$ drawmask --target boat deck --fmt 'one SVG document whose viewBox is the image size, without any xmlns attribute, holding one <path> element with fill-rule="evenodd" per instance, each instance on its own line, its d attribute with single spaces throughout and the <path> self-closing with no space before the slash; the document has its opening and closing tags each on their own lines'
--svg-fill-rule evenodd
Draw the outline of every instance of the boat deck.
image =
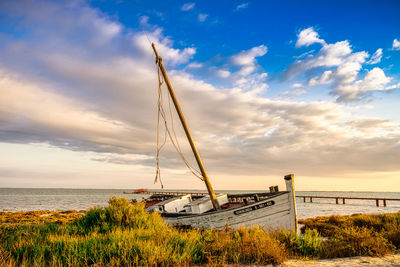
<svg viewBox="0 0 400 267">
<path fill-rule="evenodd" d="M 257 202 L 273 197 L 288 193 L 288 191 L 281 191 L 277 192 L 258 192 L 254 193 L 232 194 L 227 194 L 229 202 L 221 206 L 222 209 L 226 209 L 238 207 Z M 189 192 L 177 192 L 176 191 L 177 195 L 173 195 L 169 191 L 168 194 L 163 194 L 162 192 L 154 194 L 149 198 L 145 200 L 146 208 L 161 202 L 175 197 L 176 196 L 187 194 L 192 194 Z M 202 198 L 206 195 L 200 195 L 196 192 L 195 195 L 192 195 L 192 199 L 195 200 Z"/>
</svg>

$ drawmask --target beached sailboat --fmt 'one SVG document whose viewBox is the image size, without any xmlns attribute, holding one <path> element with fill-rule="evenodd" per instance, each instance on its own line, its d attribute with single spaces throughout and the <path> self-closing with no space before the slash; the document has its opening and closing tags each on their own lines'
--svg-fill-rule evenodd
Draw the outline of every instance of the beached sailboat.
<svg viewBox="0 0 400 267">
<path fill-rule="evenodd" d="M 155 61 L 159 72 L 159 82 L 161 77 L 165 83 L 176 110 L 195 158 L 201 174 L 201 178 L 204 182 L 208 192 L 208 196 L 201 197 L 189 194 L 183 194 L 176 196 L 157 194 L 149 198 L 147 210 L 151 212 L 159 212 L 164 219 L 173 226 L 202 228 L 214 228 L 219 229 L 223 228 L 227 225 L 234 227 L 260 225 L 266 229 L 275 228 L 282 228 L 290 230 L 297 230 L 297 216 L 294 185 L 293 178 L 293 173 L 284 177 L 286 185 L 286 191 L 280 191 L 275 187 L 270 187 L 270 192 L 263 192 L 247 194 L 220 194 L 216 195 L 206 173 L 200 157 L 189 130 L 169 79 L 160 57 L 153 42 L 152 47 L 154 51 L 156 59 Z M 157 149 L 157 170 L 156 179 L 159 174 L 158 161 L 158 157 L 159 149 Z"/>
</svg>

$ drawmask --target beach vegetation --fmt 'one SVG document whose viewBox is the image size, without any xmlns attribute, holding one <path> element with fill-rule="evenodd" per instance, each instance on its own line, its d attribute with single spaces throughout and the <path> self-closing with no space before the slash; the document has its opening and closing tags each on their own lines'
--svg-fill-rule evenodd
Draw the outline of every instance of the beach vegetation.
<svg viewBox="0 0 400 267">
<path fill-rule="evenodd" d="M 303 220 L 299 222 L 304 225 L 302 229 L 303 233 L 310 230 L 315 230 L 326 239 L 323 245 L 320 257 L 325 258 L 360 256 L 381 256 L 400 249 L 400 212 L 396 213 L 378 214 L 358 214 L 347 216 L 326 216 Z"/>
<path fill-rule="evenodd" d="M 0 212 L 0 266 L 161 266 L 247 264 L 261 265 L 282 263 L 288 258 L 330 258 L 356 256 L 382 256 L 400 249 L 400 213 L 375 215 L 330 216 L 301 220 L 302 234 L 281 230 L 265 231 L 263 227 L 256 226 L 248 228 L 233 229 L 228 227 L 222 230 L 208 229 L 181 229 L 168 226 L 159 214 L 146 212 L 143 203 L 130 203 L 129 199 L 114 197 L 109 200 L 109 205 L 105 207 L 95 207 L 86 211 L 52 212 L 46 211 L 24 212 Z"/>
<path fill-rule="evenodd" d="M 317 230 L 313 229 L 307 229 L 301 236 L 296 233 L 292 232 L 283 230 L 276 232 L 277 238 L 283 244 L 284 244 L 286 249 L 291 256 L 297 258 L 318 258 L 321 254 L 323 247 L 323 237 L 319 234 Z"/>
<path fill-rule="evenodd" d="M 64 224 L 51 222 L 35 224 L 27 224 L 5 223 L 0 226 L 1 257 L 11 266 L 87 266 L 91 265 L 102 266 L 169 266 L 203 264 L 263 264 L 280 263 L 284 261 L 287 255 L 284 246 L 269 233 L 260 227 L 233 229 L 228 228 L 222 231 L 189 229 L 179 229 L 171 227 L 165 223 L 158 213 L 146 213 L 143 203 L 131 204 L 127 199 L 114 197 L 109 200 L 109 206 L 93 208 L 87 211 L 85 215 L 77 218 L 72 222 Z"/>
</svg>

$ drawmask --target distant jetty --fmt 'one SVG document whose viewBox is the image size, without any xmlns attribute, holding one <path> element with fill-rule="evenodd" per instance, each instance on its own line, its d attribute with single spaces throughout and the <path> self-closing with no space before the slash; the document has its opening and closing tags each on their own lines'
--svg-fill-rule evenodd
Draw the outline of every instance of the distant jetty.
<svg viewBox="0 0 400 267">
<path fill-rule="evenodd" d="M 339 205 L 339 199 L 342 200 L 342 204 L 346 204 L 346 199 L 359 200 L 373 200 L 376 202 L 376 206 L 379 207 L 380 205 L 380 201 L 382 201 L 384 207 L 387 207 L 387 202 L 390 201 L 400 201 L 400 198 L 385 198 L 365 197 L 358 197 L 338 196 L 314 196 L 310 195 L 308 196 L 298 195 L 297 198 L 303 198 L 303 201 L 306 202 L 306 199 L 309 199 L 309 202 L 313 203 L 313 199 L 335 199 L 337 205 L 338 203 Z"/>
</svg>

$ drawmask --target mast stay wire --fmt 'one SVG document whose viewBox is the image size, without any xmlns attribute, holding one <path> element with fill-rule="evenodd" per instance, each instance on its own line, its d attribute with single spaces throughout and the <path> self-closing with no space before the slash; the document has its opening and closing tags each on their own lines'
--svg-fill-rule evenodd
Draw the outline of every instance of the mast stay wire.
<svg viewBox="0 0 400 267">
<path fill-rule="evenodd" d="M 160 136 L 159 138 L 160 120 L 160 115 L 163 112 L 161 102 L 162 104 L 162 94 L 161 87 L 163 82 L 162 81 L 159 74 L 159 70 L 157 67 L 158 71 L 158 84 L 159 82 L 158 91 L 158 99 L 157 104 L 158 108 L 157 123 L 157 140 L 156 144 L 157 148 L 156 153 L 156 174 L 155 178 L 154 183 L 157 183 L 157 181 L 160 181 L 161 188 L 164 188 L 161 177 L 161 172 L 159 166 L 159 155 L 161 151 L 161 150 L 166 143 L 167 137 L 167 133 L 165 130 L 164 135 L 164 139 L 162 144 L 160 146 L 159 142 Z"/>
<path fill-rule="evenodd" d="M 192 173 L 195 176 L 204 182 L 204 179 L 201 173 L 191 165 L 185 157 L 182 151 L 174 128 L 172 111 L 171 110 L 171 98 L 168 94 L 168 103 L 171 122 L 173 133 L 175 138 L 175 142 L 169 130 L 165 113 L 163 106 L 162 90 L 162 86 L 164 82 L 164 80 L 160 72 L 160 68 L 158 65 L 158 61 L 156 58 L 156 63 L 158 78 L 158 100 L 157 131 L 157 138 L 156 161 L 156 173 L 154 183 L 157 183 L 157 181 L 160 181 L 161 188 L 164 188 L 161 177 L 161 171 L 159 165 L 159 156 L 162 149 L 166 143 L 167 137 L 167 133 L 177 153 L 178 153 L 185 164 Z M 160 114 L 163 120 L 165 129 L 163 142 L 160 146 L 159 141 L 160 120 Z M 152 43 L 146 30 L 144 32 L 149 43 L 151 45 Z"/>
<path fill-rule="evenodd" d="M 202 174 L 195 168 L 191 165 L 184 155 L 182 151 L 174 128 L 172 111 L 170 101 L 171 103 L 171 96 L 168 97 L 168 104 L 171 123 L 173 134 L 173 136 L 168 126 L 167 117 L 163 106 L 162 85 L 164 84 L 164 80 L 160 72 L 160 69 L 157 63 L 158 83 L 159 81 L 158 92 L 158 105 L 157 128 L 157 142 L 156 165 L 156 174 L 154 182 L 160 181 L 161 186 L 163 189 L 163 184 L 161 178 L 161 173 L 159 165 L 159 157 L 160 153 L 166 142 L 167 134 L 173 146 L 187 167 L 191 172 L 195 176 L 201 180 L 204 181 Z M 165 132 L 164 133 L 164 141 L 160 146 L 160 118 L 163 120 Z"/>
<path fill-rule="evenodd" d="M 191 170 L 196 177 L 201 179 L 203 182 L 203 178 L 201 174 L 197 169 L 193 167 L 185 157 L 182 151 L 176 134 L 174 125 L 172 112 L 171 103 L 171 98 L 169 95 L 168 100 L 169 110 L 171 121 L 172 130 L 175 138 L 176 148 L 177 151 L 180 155 L 182 159 L 190 170 Z"/>
</svg>

